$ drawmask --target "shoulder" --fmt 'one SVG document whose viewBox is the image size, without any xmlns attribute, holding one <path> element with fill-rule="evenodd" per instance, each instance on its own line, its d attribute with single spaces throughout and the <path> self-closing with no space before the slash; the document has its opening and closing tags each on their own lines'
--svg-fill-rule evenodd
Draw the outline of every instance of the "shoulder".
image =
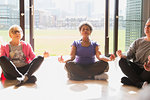
<svg viewBox="0 0 150 100">
<path fill-rule="evenodd" d="M 20 43 L 24 46 L 30 46 L 30 44 L 24 41 L 20 41 Z"/>
<path fill-rule="evenodd" d="M 22 41 L 20 42 L 23 48 L 31 48 L 31 45 L 28 43 L 24 41 Z"/>
<path fill-rule="evenodd" d="M 78 44 L 81 43 L 81 40 L 74 40 L 74 43 Z"/>
<path fill-rule="evenodd" d="M 72 45 L 76 46 L 80 44 L 81 44 L 81 40 L 74 40 L 73 44 Z"/>
<path fill-rule="evenodd" d="M 145 42 L 144 38 L 146 37 L 142 37 L 137 39 L 134 41 L 134 43 L 139 44 Z"/>
<path fill-rule="evenodd" d="M 9 43 L 4 43 L 0 45 L 2 46 L 0 47 L 7 48 L 9 47 Z"/>
<path fill-rule="evenodd" d="M 142 37 L 135 40 L 136 41 L 144 41 L 145 37 Z"/>
<path fill-rule="evenodd" d="M 99 44 L 95 41 L 91 40 L 91 44 L 95 46 L 99 46 Z"/>
<path fill-rule="evenodd" d="M 142 37 L 137 39 L 131 43 L 130 47 L 138 47 L 144 43 L 145 42 L 144 37 Z"/>
</svg>

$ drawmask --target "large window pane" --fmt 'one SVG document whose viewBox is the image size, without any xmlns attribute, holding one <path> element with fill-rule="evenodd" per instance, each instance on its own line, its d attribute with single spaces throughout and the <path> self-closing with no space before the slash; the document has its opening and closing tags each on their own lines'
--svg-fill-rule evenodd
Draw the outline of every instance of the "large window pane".
<svg viewBox="0 0 150 100">
<path fill-rule="evenodd" d="M 131 43 L 138 38 L 142 36 L 141 31 L 142 33 L 142 19 L 141 21 L 142 17 L 142 4 L 143 0 L 127 0 L 126 11 L 127 9 L 126 14 L 126 32 L 124 33 L 126 33 L 125 37 L 126 35 L 125 49 L 127 50 Z"/>
<path fill-rule="evenodd" d="M 29 0 L 24 0 L 25 6 L 25 41 L 29 43 L 30 43 L 29 39 L 30 41 L 29 37 L 30 39 L 29 30 L 29 26 L 30 28 L 29 23 Z"/>
<path fill-rule="evenodd" d="M 109 0 L 109 53 L 113 53 L 113 43 L 114 39 L 113 35 L 114 33 L 113 32 L 114 26 L 113 28 L 114 24 L 114 1 L 116 0 Z"/>
<path fill-rule="evenodd" d="M 1 41 L 5 41 L 6 42 L 10 40 L 8 33 L 8 30 L 10 26 L 14 24 L 18 24 L 18 26 L 20 22 L 19 19 L 20 21 L 19 14 L 19 0 L 1 0 L 0 3 L 0 39 Z"/>
<path fill-rule="evenodd" d="M 119 0 L 119 10 L 118 15 L 119 13 L 118 28 L 118 49 L 122 50 L 123 52 L 127 52 L 126 51 L 129 47 L 132 42 L 138 38 L 142 36 L 141 35 L 142 29 L 141 31 L 142 23 L 142 0 Z M 114 0 L 112 0 L 110 4 L 111 4 L 110 7 L 111 10 L 110 11 L 110 41 L 109 40 L 110 50 L 109 50 L 112 54 L 113 52 L 113 44 L 114 38 L 113 36 L 114 32 L 113 34 L 113 29 L 112 25 L 114 25 Z"/>
<path fill-rule="evenodd" d="M 121 50 L 123 51 L 121 52 L 125 52 L 125 41 L 127 41 L 126 38 L 126 15 L 127 9 L 126 11 L 127 0 L 119 0 L 119 17 L 118 32 L 118 49 Z"/>
<path fill-rule="evenodd" d="M 35 1 L 35 7 L 34 15 L 35 13 L 34 20 L 34 26 L 35 32 L 34 30 L 35 46 L 35 51 L 40 54 L 45 50 L 49 51 L 51 55 L 69 55 L 70 51 L 70 47 L 74 40 L 79 40 L 81 37 L 78 28 L 79 23 L 83 21 L 87 21 L 91 22 L 94 27 L 94 31 L 92 32 L 91 39 L 98 42 L 99 45 L 100 43 L 100 49 L 104 55 L 105 36 L 104 31 L 104 26 L 105 6 L 105 0 L 39 0 Z"/>
</svg>

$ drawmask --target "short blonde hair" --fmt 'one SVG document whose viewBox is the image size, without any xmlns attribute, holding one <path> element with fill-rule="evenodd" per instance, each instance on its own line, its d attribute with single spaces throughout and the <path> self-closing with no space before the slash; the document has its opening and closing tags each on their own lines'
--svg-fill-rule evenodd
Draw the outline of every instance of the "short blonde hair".
<svg viewBox="0 0 150 100">
<path fill-rule="evenodd" d="M 23 37 L 23 33 L 22 28 L 18 25 L 12 25 L 9 29 L 9 34 L 12 33 L 16 32 L 15 31 L 15 28 L 18 28 L 21 34 L 21 39 Z"/>
</svg>

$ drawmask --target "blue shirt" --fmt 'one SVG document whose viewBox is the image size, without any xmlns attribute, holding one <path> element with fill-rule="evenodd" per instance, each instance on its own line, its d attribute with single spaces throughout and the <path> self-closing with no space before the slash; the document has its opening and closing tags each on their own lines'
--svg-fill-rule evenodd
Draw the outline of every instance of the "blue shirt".
<svg viewBox="0 0 150 100">
<path fill-rule="evenodd" d="M 81 44 L 82 41 L 80 40 L 76 40 L 78 41 L 74 41 L 72 45 L 76 47 L 77 48 L 76 53 L 76 55 L 75 62 L 81 64 L 91 64 L 95 62 L 95 54 L 96 54 L 95 50 L 96 46 L 97 46 L 99 45 L 95 42 L 93 41 L 89 41 L 92 43 L 87 47 L 83 47 Z"/>
</svg>

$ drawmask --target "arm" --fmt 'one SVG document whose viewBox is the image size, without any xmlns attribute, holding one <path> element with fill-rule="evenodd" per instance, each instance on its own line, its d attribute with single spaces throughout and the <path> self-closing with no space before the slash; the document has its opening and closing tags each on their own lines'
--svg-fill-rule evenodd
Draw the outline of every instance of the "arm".
<svg viewBox="0 0 150 100">
<path fill-rule="evenodd" d="M 127 55 L 123 55 L 121 50 L 116 51 L 116 55 L 121 58 L 133 59 L 135 57 L 135 53 L 138 46 L 139 46 L 138 43 L 139 45 L 138 41 L 140 40 L 137 40 L 133 42 L 132 43 L 129 48 L 127 52 Z"/>
<path fill-rule="evenodd" d="M 115 59 L 115 55 L 112 54 L 109 58 L 107 57 L 100 57 L 101 53 L 99 50 L 99 47 L 97 45 L 95 49 L 96 51 L 96 56 L 98 60 L 102 60 L 106 62 L 111 61 Z"/>
<path fill-rule="evenodd" d="M 26 44 L 28 45 L 29 55 L 30 59 L 33 60 L 36 56 L 30 44 Z"/>
<path fill-rule="evenodd" d="M 76 47 L 73 45 L 71 48 L 70 58 L 69 59 L 64 61 L 63 57 L 62 56 L 58 58 L 58 61 L 62 63 L 67 63 L 69 61 L 73 61 L 75 59 L 76 51 Z"/>
<path fill-rule="evenodd" d="M 5 45 L 1 45 L 0 50 L 0 57 L 3 56 L 7 56 L 8 58 L 9 50 L 9 46 Z"/>
</svg>

